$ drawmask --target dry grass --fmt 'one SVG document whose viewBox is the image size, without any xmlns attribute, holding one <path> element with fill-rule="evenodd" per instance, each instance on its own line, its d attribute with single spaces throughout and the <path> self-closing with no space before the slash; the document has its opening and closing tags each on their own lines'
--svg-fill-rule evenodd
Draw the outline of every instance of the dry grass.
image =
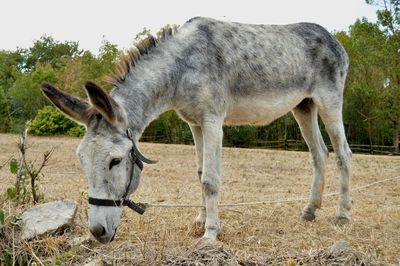
<svg viewBox="0 0 400 266">
<path fill-rule="evenodd" d="M 115 241 L 107 245 L 99 244 L 91 239 L 78 246 L 70 244 L 74 237 L 88 235 L 86 210 L 88 205 L 81 194 L 88 187 L 75 152 L 79 139 L 60 137 L 39 138 L 31 137 L 30 159 L 41 158 L 43 152 L 55 146 L 54 154 L 44 172 L 41 189 L 47 201 L 63 198 L 74 199 L 79 205 L 75 227 L 64 236 L 48 238 L 29 244 L 39 259 L 46 263 L 57 259 L 67 264 L 81 264 L 97 257 L 107 263 L 147 265 L 167 264 L 194 265 L 212 264 L 217 265 L 294 265 L 302 263 L 310 265 L 334 265 L 371 263 L 376 260 L 385 265 L 398 263 L 400 258 L 400 180 L 387 182 L 353 193 L 352 223 L 342 227 L 336 226 L 333 218 L 336 204 L 336 197 L 324 198 L 322 210 L 318 211 L 316 221 L 310 223 L 301 221 L 300 215 L 304 202 L 285 203 L 260 206 L 220 208 L 222 227 L 220 242 L 213 245 L 201 243 L 196 239 L 202 232 L 193 222 L 198 210 L 194 208 L 149 208 L 142 217 L 125 208 Z M 258 150 L 225 148 L 223 154 L 223 179 L 221 202 L 235 202 L 282 199 L 306 196 L 310 191 L 311 170 L 308 153 L 270 150 Z M 140 187 L 132 198 L 136 201 L 152 203 L 200 204 L 200 188 L 196 175 L 195 150 L 190 146 L 141 143 L 141 149 L 145 155 L 159 160 L 159 164 L 145 167 Z M 400 172 L 400 157 L 354 155 L 352 186 L 356 187 L 387 178 L 398 176 Z M 0 138 L 0 163 L 8 159 L 11 154 L 17 155 L 16 143 L 19 136 L 2 134 Z M 325 192 L 336 192 L 338 185 L 334 156 L 329 156 Z M 338 240 L 344 240 L 351 244 L 352 250 L 333 256 L 328 248 Z M 14 181 L 6 166 L 0 169 L 0 192 Z M 5 208 L 8 219 L 23 207 Z M 9 206 L 4 201 L 3 208 Z"/>
</svg>

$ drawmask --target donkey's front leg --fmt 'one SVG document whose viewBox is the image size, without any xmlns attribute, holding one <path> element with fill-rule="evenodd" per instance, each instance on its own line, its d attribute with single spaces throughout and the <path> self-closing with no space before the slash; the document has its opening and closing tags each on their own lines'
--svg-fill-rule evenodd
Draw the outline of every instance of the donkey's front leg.
<svg viewBox="0 0 400 266">
<path fill-rule="evenodd" d="M 219 232 L 220 228 L 218 209 L 219 192 L 221 176 L 221 162 L 222 139 L 223 133 L 222 128 L 223 120 L 212 117 L 214 118 L 209 118 L 202 124 L 203 140 L 203 168 L 201 182 L 205 198 L 206 208 L 206 212 L 205 233 L 203 237 L 209 238 L 215 240 Z"/>
</svg>

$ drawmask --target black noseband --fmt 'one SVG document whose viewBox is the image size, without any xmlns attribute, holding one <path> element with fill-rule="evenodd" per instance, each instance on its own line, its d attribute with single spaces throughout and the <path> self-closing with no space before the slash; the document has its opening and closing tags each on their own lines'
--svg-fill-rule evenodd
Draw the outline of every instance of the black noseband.
<svg viewBox="0 0 400 266">
<path fill-rule="evenodd" d="M 143 214 L 145 210 L 144 206 L 142 206 L 136 203 L 131 200 L 127 199 L 118 200 L 102 199 L 93 198 L 89 197 L 88 202 L 89 200 L 89 204 L 100 206 L 117 207 L 121 207 L 126 206 L 133 210 L 142 215 Z"/>
<path fill-rule="evenodd" d="M 132 133 L 128 128 L 127 133 L 128 138 L 132 141 L 132 148 L 129 154 L 129 158 L 132 164 L 130 178 L 128 185 L 124 194 L 121 200 L 103 199 L 94 198 L 90 197 L 88 198 L 89 204 L 99 206 L 117 207 L 121 207 L 126 206 L 133 210 L 142 215 L 145 210 L 145 206 L 136 203 L 129 199 L 128 200 L 128 195 L 131 184 L 133 179 L 135 164 L 142 172 L 143 168 L 143 162 L 151 164 L 158 162 L 153 160 L 148 159 L 140 153 L 135 144 Z"/>
</svg>

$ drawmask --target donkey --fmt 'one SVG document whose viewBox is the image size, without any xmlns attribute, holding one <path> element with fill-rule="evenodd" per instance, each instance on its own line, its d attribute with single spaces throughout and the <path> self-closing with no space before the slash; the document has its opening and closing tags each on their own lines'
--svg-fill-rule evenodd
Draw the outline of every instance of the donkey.
<svg viewBox="0 0 400 266">
<path fill-rule="evenodd" d="M 325 125 L 334 149 L 340 174 L 340 193 L 336 217 L 342 223 L 349 222 L 351 203 L 349 187 L 351 151 L 346 140 L 342 117 L 343 90 L 349 63 L 345 50 L 333 36 L 321 26 L 309 23 L 302 23 L 286 25 L 254 25 L 220 21 L 209 18 L 196 17 L 186 22 L 175 35 L 175 29 L 165 27 L 158 41 L 151 35 L 128 52 L 119 62 L 116 73 L 110 81 L 114 87 L 110 94 L 93 82 L 86 82 L 85 87 L 90 103 L 64 92 L 49 84 L 43 84 L 42 91 L 54 105 L 72 119 L 86 126 L 86 133 L 76 151 L 88 179 L 89 195 L 93 200 L 89 203 L 89 230 L 101 243 L 113 241 L 119 221 L 124 200 L 137 189 L 142 168 L 141 162 L 146 160 L 140 153 L 137 147 L 139 139 L 147 125 L 165 111 L 173 109 L 189 124 L 194 140 L 198 164 L 198 175 L 202 188 L 203 205 L 195 221 L 205 223 L 204 237 L 215 240 L 220 230 L 218 203 L 221 180 L 221 154 L 223 134 L 223 124 L 236 125 L 247 124 L 264 126 L 291 111 L 299 125 L 303 136 L 310 150 L 313 170 L 310 200 L 303 210 L 302 217 L 308 221 L 315 219 L 316 209 L 320 208 L 328 150 L 325 145 L 318 124 L 318 113 Z"/>
</svg>

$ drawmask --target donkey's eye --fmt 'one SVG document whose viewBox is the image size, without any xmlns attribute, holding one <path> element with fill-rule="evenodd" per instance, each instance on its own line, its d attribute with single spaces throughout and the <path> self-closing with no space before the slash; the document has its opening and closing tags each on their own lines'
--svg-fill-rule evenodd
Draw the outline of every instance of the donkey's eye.
<svg viewBox="0 0 400 266">
<path fill-rule="evenodd" d="M 119 158 L 116 158 L 112 159 L 109 166 L 109 170 L 111 170 L 112 167 L 119 164 L 121 161 L 121 159 Z"/>
</svg>

